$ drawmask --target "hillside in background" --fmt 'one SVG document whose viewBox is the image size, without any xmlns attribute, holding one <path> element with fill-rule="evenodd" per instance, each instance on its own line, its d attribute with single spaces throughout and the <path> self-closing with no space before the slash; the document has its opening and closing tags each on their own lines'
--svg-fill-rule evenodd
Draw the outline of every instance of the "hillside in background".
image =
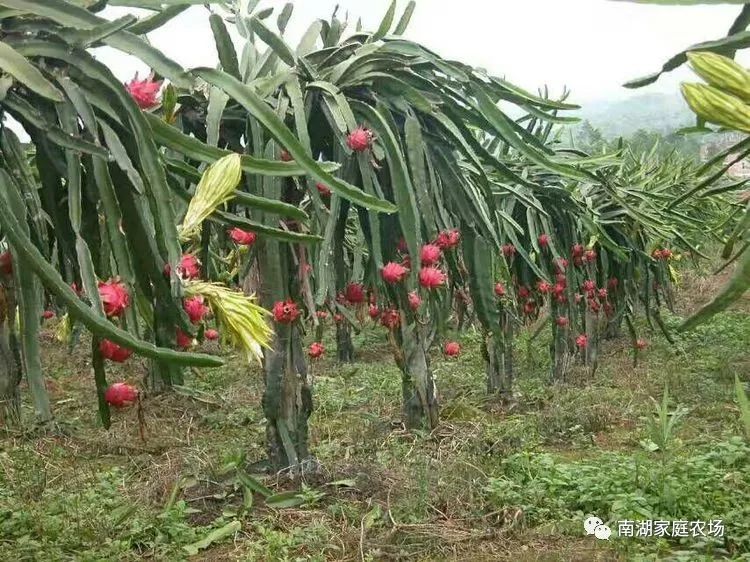
<svg viewBox="0 0 750 562">
<path fill-rule="evenodd" d="M 694 124 L 694 117 L 679 93 L 674 94 L 654 93 L 638 95 L 626 99 L 616 100 L 605 100 L 584 104 L 581 110 L 575 114 L 583 120 L 587 120 L 607 138 L 623 136 L 627 137 L 642 129 L 663 134 L 668 134 L 680 128 Z"/>
</svg>

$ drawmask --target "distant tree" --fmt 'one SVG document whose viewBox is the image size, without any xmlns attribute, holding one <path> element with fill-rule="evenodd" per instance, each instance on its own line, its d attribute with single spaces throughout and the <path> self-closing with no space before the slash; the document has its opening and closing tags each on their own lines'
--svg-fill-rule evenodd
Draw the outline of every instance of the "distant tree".
<svg viewBox="0 0 750 562">
<path fill-rule="evenodd" d="M 599 152 L 603 149 L 607 148 L 608 144 L 600 130 L 592 125 L 590 121 L 584 120 L 578 128 L 575 135 L 575 146 L 580 149 L 590 153 Z"/>
</svg>

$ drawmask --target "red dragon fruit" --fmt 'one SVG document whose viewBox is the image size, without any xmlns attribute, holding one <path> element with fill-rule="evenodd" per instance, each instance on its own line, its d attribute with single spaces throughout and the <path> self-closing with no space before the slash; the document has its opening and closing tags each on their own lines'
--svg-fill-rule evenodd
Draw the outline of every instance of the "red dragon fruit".
<svg viewBox="0 0 750 562">
<path fill-rule="evenodd" d="M 452 249 L 459 245 L 461 236 L 459 231 L 454 229 L 449 231 L 441 231 L 438 235 L 436 239 L 435 244 L 444 251 Z"/>
<path fill-rule="evenodd" d="M 296 321 L 302 313 L 295 302 L 290 299 L 285 301 L 277 301 L 273 307 L 272 312 L 275 322 L 283 324 L 290 324 Z"/>
<path fill-rule="evenodd" d="M 151 108 L 158 104 L 158 95 L 163 83 L 149 78 L 142 80 L 138 79 L 138 73 L 130 82 L 126 84 L 126 89 L 130 95 L 134 100 L 141 110 L 146 110 Z"/>
<path fill-rule="evenodd" d="M 422 303 L 422 299 L 416 291 L 413 291 L 408 294 L 408 300 L 411 310 L 416 311 L 419 309 Z"/>
<path fill-rule="evenodd" d="M 252 246 L 256 241 L 257 237 L 256 233 L 248 231 L 238 228 L 232 228 L 228 233 L 231 239 L 237 244 L 243 246 Z"/>
<path fill-rule="evenodd" d="M 372 131 L 363 127 L 358 127 L 347 136 L 347 143 L 348 147 L 355 152 L 363 152 L 367 150 L 372 146 L 373 138 Z"/>
<path fill-rule="evenodd" d="M 366 298 L 365 289 L 363 285 L 359 283 L 349 283 L 345 289 L 344 296 L 346 301 L 350 304 L 356 305 L 365 302 Z"/>
<path fill-rule="evenodd" d="M 130 305 L 130 296 L 128 291 L 124 284 L 115 278 L 108 281 L 99 283 L 98 288 L 105 315 L 109 317 L 120 317 Z"/>
<path fill-rule="evenodd" d="M 183 307 L 188 316 L 193 324 L 199 324 L 208 313 L 211 310 L 204 304 L 204 300 L 202 296 L 195 296 L 183 300 Z"/>
<path fill-rule="evenodd" d="M 317 359 L 323 356 L 325 352 L 325 348 L 323 344 L 319 342 L 313 342 L 309 347 L 308 352 L 309 356 L 313 359 Z"/>
<path fill-rule="evenodd" d="M 106 402 L 111 406 L 118 408 L 122 408 L 127 407 L 133 404 L 137 401 L 139 393 L 137 388 L 126 383 L 117 382 L 111 385 L 106 389 L 104 397 Z"/>
<path fill-rule="evenodd" d="M 391 284 L 401 283 L 408 273 L 408 269 L 402 265 L 394 262 L 390 262 L 384 266 L 382 272 L 382 277 L 385 282 Z"/>
<path fill-rule="evenodd" d="M 439 269 L 435 267 L 425 267 L 420 270 L 419 277 L 419 282 L 422 287 L 429 289 L 434 289 L 444 285 L 447 276 Z"/>
<path fill-rule="evenodd" d="M 448 342 L 444 345 L 444 354 L 448 357 L 457 357 L 460 355 L 461 349 L 459 342 L 452 341 Z"/>
<path fill-rule="evenodd" d="M 432 244 L 427 244 L 422 247 L 421 252 L 421 262 L 422 266 L 431 266 L 436 264 L 441 259 L 442 255 L 442 251 L 440 247 L 436 245 Z"/>
<path fill-rule="evenodd" d="M 104 358 L 117 363 L 122 363 L 129 359 L 133 353 L 132 350 L 122 347 L 115 343 L 104 338 L 100 343 L 99 348 L 100 353 Z"/>
</svg>

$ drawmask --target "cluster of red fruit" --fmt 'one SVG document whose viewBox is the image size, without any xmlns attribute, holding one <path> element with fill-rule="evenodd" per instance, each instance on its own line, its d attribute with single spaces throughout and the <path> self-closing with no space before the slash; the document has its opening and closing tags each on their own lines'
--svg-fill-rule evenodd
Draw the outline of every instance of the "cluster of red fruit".
<svg viewBox="0 0 750 562">
<path fill-rule="evenodd" d="M 99 292 L 104 312 L 108 318 L 120 318 L 130 305 L 130 295 L 124 284 L 116 278 L 105 282 L 99 282 Z M 183 299 L 183 308 L 191 322 L 197 326 L 211 313 L 202 296 L 194 296 Z M 100 351 L 103 357 L 111 361 L 121 363 L 129 359 L 133 352 L 109 340 L 104 339 L 100 345 Z M 196 257 L 190 254 L 185 254 L 176 268 L 177 273 L 183 280 L 199 278 L 201 273 L 200 264 Z M 194 339 L 177 327 L 176 332 L 176 346 L 181 349 L 188 349 L 194 345 Z M 214 329 L 206 329 L 203 336 L 208 340 L 217 340 L 220 334 Z M 171 275 L 171 266 L 167 264 L 164 270 L 165 275 Z"/>
<path fill-rule="evenodd" d="M 421 270 L 419 278 L 420 286 L 430 291 L 446 284 L 447 276 L 438 266 L 444 252 L 456 248 L 460 242 L 460 233 L 456 230 L 440 232 L 433 243 L 426 244 L 421 248 L 420 255 Z M 375 294 L 371 291 L 368 298 L 368 290 L 362 283 L 350 282 L 337 296 L 336 300 L 340 305 L 358 307 L 368 302 L 368 314 L 371 319 L 392 330 L 401 325 L 401 314 L 397 308 L 393 306 L 383 309 L 378 306 Z M 411 260 L 404 239 L 399 242 L 399 250 L 402 255 L 400 262 L 390 262 L 383 267 L 381 274 L 384 281 L 393 286 L 404 281 L 408 274 L 411 266 Z M 296 322 L 302 314 L 298 305 L 291 299 L 275 302 L 272 311 L 274 321 L 281 324 L 290 324 Z M 417 311 L 423 303 L 422 298 L 417 291 L 410 291 L 407 296 L 408 305 L 411 310 Z M 310 357 L 316 359 L 325 354 L 325 347 L 319 342 L 315 342 L 307 349 Z M 447 346 L 444 350 L 447 356 L 458 356 L 456 344 Z M 325 321 L 329 316 L 328 312 L 321 310 L 316 312 L 318 320 Z M 338 313 L 333 316 L 336 323 L 345 322 L 345 317 Z"/>
<path fill-rule="evenodd" d="M 658 261 L 666 261 L 670 260 L 673 256 L 673 252 L 668 249 L 655 249 L 652 253 L 653 258 Z"/>
<path fill-rule="evenodd" d="M 449 251 L 457 247 L 460 242 L 460 234 L 458 230 L 440 232 L 434 242 L 425 245 L 421 248 L 420 255 L 421 268 L 419 275 L 419 284 L 424 288 L 430 290 L 443 286 L 447 280 L 447 276 L 438 266 L 444 252 Z M 409 256 L 405 241 L 402 239 L 399 243 L 399 250 L 403 256 L 401 262 L 388 262 L 381 271 L 382 278 L 386 283 L 394 285 L 402 282 L 407 276 L 411 266 L 411 256 Z"/>
</svg>

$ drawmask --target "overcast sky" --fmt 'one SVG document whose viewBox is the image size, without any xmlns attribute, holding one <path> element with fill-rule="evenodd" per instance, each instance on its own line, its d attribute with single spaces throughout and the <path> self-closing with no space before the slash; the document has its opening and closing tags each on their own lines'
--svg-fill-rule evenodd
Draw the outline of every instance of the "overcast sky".
<svg viewBox="0 0 750 562">
<path fill-rule="evenodd" d="M 407 34 L 409 38 L 422 43 L 444 56 L 482 67 L 523 87 L 534 90 L 547 83 L 557 93 L 566 85 L 573 90 L 573 100 L 580 102 L 633 95 L 620 86 L 626 81 L 657 70 L 668 57 L 694 43 L 724 36 L 739 10 L 737 5 L 655 6 L 608 0 L 420 0 Z M 217 58 L 204 7 L 194 7 L 149 37 L 154 44 L 184 66 L 215 65 Z M 366 29 L 376 29 L 391 0 L 298 0 L 287 33 L 288 41 L 294 44 L 314 18 L 329 18 L 336 4 L 342 17 L 348 11 L 353 26 L 360 16 Z M 99 52 L 99 58 L 110 65 L 122 81 L 145 68 L 127 57 L 109 52 Z M 683 69 L 636 93 L 648 91 L 676 92 L 679 80 L 691 79 L 691 72 Z M 264 0 L 260 6 L 281 8 L 285 1 Z M 105 13 L 110 17 L 122 15 L 126 10 L 111 8 Z M 399 0 L 399 15 L 407 1 Z"/>
</svg>

